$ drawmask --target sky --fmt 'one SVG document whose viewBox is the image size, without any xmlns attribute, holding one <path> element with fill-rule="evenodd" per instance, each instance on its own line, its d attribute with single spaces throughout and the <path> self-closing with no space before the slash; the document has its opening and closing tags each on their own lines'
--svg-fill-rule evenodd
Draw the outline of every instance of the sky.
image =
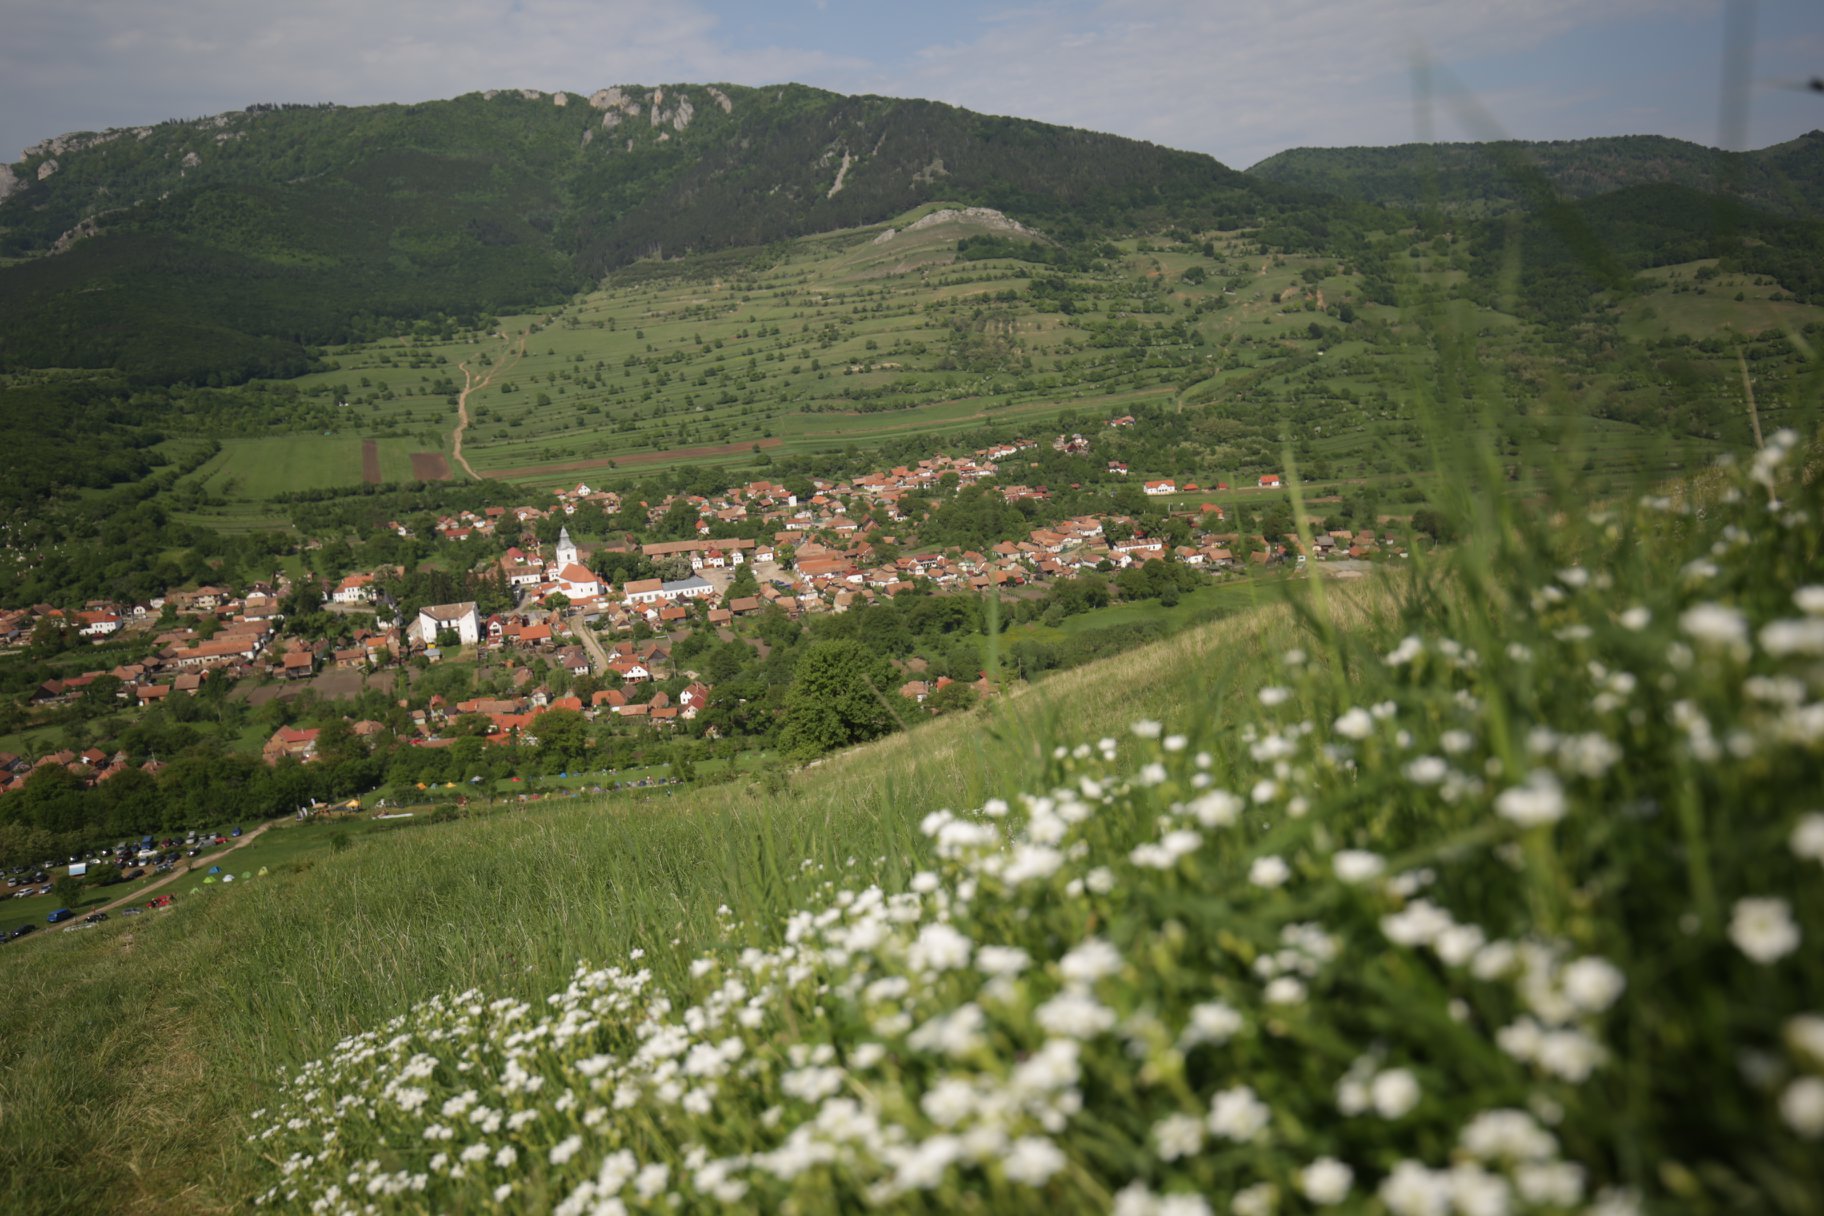
<svg viewBox="0 0 1824 1216">
<path fill-rule="evenodd" d="M 1084 127 L 1211 154 L 1239 169 L 1286 148 L 1477 138 L 1566 139 L 1647 132 L 1729 147 L 1760 147 L 1824 127 L 1824 96 L 1796 87 L 1824 72 L 1824 2 L 1808 0 L 1434 0 L 1054 0 L 1050 2 L 811 0 L 65 0 L 0 0 L 0 161 L 53 134 L 204 116 L 260 102 L 403 103 L 509 86 L 588 93 L 608 84 L 801 82 L 838 91 L 936 99 L 977 110 Z"/>
</svg>

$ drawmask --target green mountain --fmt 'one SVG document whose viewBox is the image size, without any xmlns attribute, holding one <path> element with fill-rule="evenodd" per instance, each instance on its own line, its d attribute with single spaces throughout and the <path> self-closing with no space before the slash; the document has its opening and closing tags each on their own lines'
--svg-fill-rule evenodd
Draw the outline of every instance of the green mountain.
<svg viewBox="0 0 1824 1216">
<path fill-rule="evenodd" d="M 1358 202 L 1405 207 L 1439 206 L 1446 209 L 1497 212 L 1537 203 L 1543 185 L 1564 199 L 1588 198 L 1631 187 L 1666 184 L 1738 198 L 1755 207 L 1794 217 L 1817 217 L 1824 192 L 1824 131 L 1813 131 L 1797 139 L 1751 152 L 1731 153 L 1677 139 L 1655 136 L 1628 136 L 1568 141 L 1411 144 L 1389 147 L 1296 148 L 1276 154 L 1252 166 L 1246 173 L 1261 181 Z"/>
<path fill-rule="evenodd" d="M 592 95 L 495 90 L 427 104 L 360 107 L 259 107 L 196 121 L 62 137 L 37 145 L 0 177 L 0 257 L 17 260 L 0 270 L 0 371 L 52 366 L 121 367 L 142 381 L 232 380 L 304 370 L 307 346 L 397 330 L 400 320 L 430 322 L 548 303 L 635 259 L 747 246 L 883 220 L 933 198 L 997 207 L 1066 235 L 1170 221 L 1206 226 L 1255 219 L 1283 193 L 1203 156 L 1110 136 L 917 101 L 844 96 L 813 89 L 670 86 L 606 88 Z"/>
</svg>

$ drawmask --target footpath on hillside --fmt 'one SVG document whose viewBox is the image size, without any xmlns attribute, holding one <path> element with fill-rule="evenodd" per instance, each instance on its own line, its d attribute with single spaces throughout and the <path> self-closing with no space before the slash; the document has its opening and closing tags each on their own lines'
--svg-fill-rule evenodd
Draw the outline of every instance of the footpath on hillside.
<svg viewBox="0 0 1824 1216">
<path fill-rule="evenodd" d="M 528 335 L 522 332 L 517 345 L 502 362 L 490 368 L 486 375 L 477 378 L 470 370 L 466 362 L 459 362 L 458 367 L 465 376 L 465 384 L 458 396 L 458 422 L 452 434 L 452 457 L 471 478 L 480 478 L 462 452 L 463 436 L 470 422 L 466 404 L 470 394 L 491 384 L 496 376 L 512 367 L 525 353 Z"/>
</svg>

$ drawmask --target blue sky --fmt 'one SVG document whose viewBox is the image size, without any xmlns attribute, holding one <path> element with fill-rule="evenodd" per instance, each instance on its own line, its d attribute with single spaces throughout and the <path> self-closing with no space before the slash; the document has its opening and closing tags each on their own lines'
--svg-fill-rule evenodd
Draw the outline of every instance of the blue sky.
<svg viewBox="0 0 1824 1216">
<path fill-rule="evenodd" d="M 1429 127 L 1439 139 L 1494 134 L 1545 140 L 1644 132 L 1722 143 L 1725 7 L 1707 0 L 1432 0 L 1058 0 L 1050 3 L 941 0 L 894 4 L 832 0 L 287 0 L 0 0 L 0 159 L 54 134 L 209 114 L 261 101 L 412 102 L 496 86 L 589 91 L 610 83 L 799 81 L 836 90 L 933 98 L 980 110 L 1082 126 L 1206 152 L 1239 168 L 1288 146 L 1407 143 Z M 1751 7 L 1741 143 L 1761 147 L 1824 126 L 1824 97 L 1784 87 L 1824 73 L 1824 4 L 1817 0 L 1763 0 Z M 1459 85 L 1415 106 L 1413 65 L 1428 59 Z"/>
</svg>

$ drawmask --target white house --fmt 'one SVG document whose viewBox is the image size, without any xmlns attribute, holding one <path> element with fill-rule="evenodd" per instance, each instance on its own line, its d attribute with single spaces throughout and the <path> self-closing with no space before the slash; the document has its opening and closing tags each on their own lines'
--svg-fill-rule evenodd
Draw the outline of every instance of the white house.
<svg viewBox="0 0 1824 1216">
<path fill-rule="evenodd" d="M 462 645 L 474 645 L 479 641 L 481 628 L 477 605 L 473 602 L 422 607 L 412 628 L 413 635 L 425 645 L 435 644 L 438 634 L 445 629 L 454 629 Z"/>
<path fill-rule="evenodd" d="M 1144 484 L 1143 491 L 1147 496 L 1165 496 L 1177 493 L 1175 483 L 1171 480 L 1159 480 L 1157 481 L 1148 481 Z"/>
<path fill-rule="evenodd" d="M 344 577 L 330 596 L 332 602 L 340 604 L 353 604 L 371 602 L 376 598 L 372 574 L 356 573 Z"/>
</svg>

